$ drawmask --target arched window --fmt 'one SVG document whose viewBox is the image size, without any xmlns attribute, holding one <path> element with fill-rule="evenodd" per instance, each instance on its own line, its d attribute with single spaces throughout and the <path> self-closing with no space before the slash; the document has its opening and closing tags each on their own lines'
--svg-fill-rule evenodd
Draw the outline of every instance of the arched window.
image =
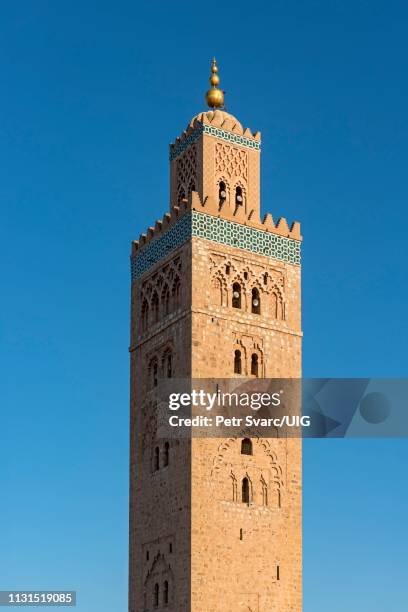
<svg viewBox="0 0 408 612">
<path fill-rule="evenodd" d="M 157 293 L 154 293 L 152 300 L 152 307 L 153 323 L 157 323 L 159 320 L 159 297 Z"/>
<path fill-rule="evenodd" d="M 162 306 L 164 315 L 167 316 L 170 312 L 170 291 L 167 285 L 165 287 L 162 293 Z"/>
<path fill-rule="evenodd" d="M 240 309 L 241 307 L 241 285 L 238 283 L 234 283 L 232 288 L 233 292 L 232 297 L 232 307 Z"/>
<path fill-rule="evenodd" d="M 180 281 L 177 277 L 173 285 L 172 291 L 173 305 L 174 309 L 175 309 L 179 308 L 180 304 Z"/>
<path fill-rule="evenodd" d="M 250 496 L 249 481 L 247 477 L 244 477 L 242 481 L 242 502 L 245 503 L 249 504 L 250 502 Z"/>
<path fill-rule="evenodd" d="M 164 456 L 163 463 L 164 467 L 167 467 L 169 464 L 169 444 L 167 441 L 164 446 Z"/>
<path fill-rule="evenodd" d="M 259 291 L 257 288 L 253 288 L 252 291 L 252 299 L 251 303 L 252 313 L 256 314 L 260 314 L 261 310 L 261 306 L 260 299 Z"/>
<path fill-rule="evenodd" d="M 149 368 L 149 374 L 150 384 L 152 387 L 156 387 L 158 383 L 158 363 L 156 358 L 154 358 L 150 361 Z"/>
<path fill-rule="evenodd" d="M 159 606 L 159 584 L 155 582 L 154 589 L 153 603 L 156 608 Z"/>
<path fill-rule="evenodd" d="M 239 206 L 243 204 L 243 198 L 242 191 L 242 187 L 238 186 L 237 185 L 235 192 L 235 202 L 237 206 Z"/>
<path fill-rule="evenodd" d="M 146 331 L 148 327 L 149 308 L 147 299 L 144 299 L 142 303 L 141 312 L 141 323 L 142 331 Z"/>
<path fill-rule="evenodd" d="M 241 454 L 248 455 L 252 455 L 253 453 L 253 449 L 252 442 L 250 438 L 244 438 L 241 443 Z"/>
<path fill-rule="evenodd" d="M 258 356 L 255 352 L 251 357 L 251 375 L 258 377 L 259 368 L 258 357 Z"/>
<path fill-rule="evenodd" d="M 163 602 L 165 605 L 169 603 L 169 584 L 167 580 L 165 582 L 164 580 L 163 598 Z"/>
<path fill-rule="evenodd" d="M 222 206 L 226 200 L 227 194 L 225 181 L 221 181 L 219 184 L 219 205 Z"/>
<path fill-rule="evenodd" d="M 160 451 L 158 446 L 155 447 L 154 456 L 154 470 L 157 471 L 160 469 Z"/>
<path fill-rule="evenodd" d="M 172 368 L 172 354 L 169 352 L 168 352 L 165 357 L 165 374 L 167 378 L 172 378 L 173 371 Z"/>
<path fill-rule="evenodd" d="M 241 374 L 242 372 L 242 366 L 241 351 L 239 350 L 235 350 L 234 357 L 234 373 L 237 374 Z"/>
</svg>

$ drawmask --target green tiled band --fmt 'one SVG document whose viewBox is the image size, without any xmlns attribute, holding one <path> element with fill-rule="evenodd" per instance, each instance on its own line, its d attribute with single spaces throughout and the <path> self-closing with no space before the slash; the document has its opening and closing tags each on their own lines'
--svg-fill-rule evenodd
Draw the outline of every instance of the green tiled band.
<svg viewBox="0 0 408 612">
<path fill-rule="evenodd" d="M 209 215 L 194 211 L 184 215 L 179 221 L 160 236 L 149 243 L 131 258 L 131 269 L 132 281 L 141 276 L 148 270 L 155 265 L 173 250 L 180 246 L 193 236 L 203 238 L 213 242 L 241 249 L 297 265 L 301 264 L 301 245 L 300 241 L 295 240 L 233 222 Z"/>
<path fill-rule="evenodd" d="M 205 133 L 226 141 L 232 144 L 236 144 L 243 147 L 256 150 L 260 150 L 261 146 L 261 142 L 230 132 L 229 132 L 211 125 L 204 124 L 199 126 L 187 137 L 170 151 L 170 161 L 174 159 L 179 155 L 203 133 Z"/>
<path fill-rule="evenodd" d="M 298 265 L 301 263 L 300 249 L 301 242 L 265 231 L 255 229 L 242 224 L 237 223 L 213 216 L 194 212 L 193 210 L 192 225 L 192 235 L 201 237 L 222 244 L 242 249 Z"/>
</svg>

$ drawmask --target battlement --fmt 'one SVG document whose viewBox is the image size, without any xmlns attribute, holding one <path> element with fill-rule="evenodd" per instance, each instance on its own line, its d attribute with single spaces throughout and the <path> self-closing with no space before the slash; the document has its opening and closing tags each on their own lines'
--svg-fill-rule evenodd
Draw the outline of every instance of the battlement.
<svg viewBox="0 0 408 612">
<path fill-rule="evenodd" d="M 154 226 L 150 226 L 145 233 L 141 234 L 138 240 L 132 241 L 132 255 L 136 255 L 140 251 L 153 240 L 163 235 L 169 228 L 175 224 L 187 213 L 191 211 L 195 211 L 203 213 L 260 230 L 302 242 L 302 237 L 300 231 L 300 223 L 296 221 L 289 226 L 285 217 L 280 217 L 275 224 L 271 213 L 266 213 L 261 223 L 254 220 L 245 218 L 242 210 L 238 206 L 238 210 L 233 211 L 225 206 L 220 207 L 213 197 L 207 196 L 202 202 L 198 193 L 193 191 L 188 200 L 183 200 L 179 206 L 173 206 L 170 212 L 166 213 L 161 220 L 157 220 Z"/>
</svg>

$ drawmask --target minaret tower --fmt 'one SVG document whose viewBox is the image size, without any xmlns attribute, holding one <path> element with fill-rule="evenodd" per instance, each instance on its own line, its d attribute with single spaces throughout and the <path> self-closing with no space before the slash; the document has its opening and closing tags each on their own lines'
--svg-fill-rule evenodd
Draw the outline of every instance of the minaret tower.
<svg viewBox="0 0 408 612">
<path fill-rule="evenodd" d="M 254 438 L 163 440 L 157 434 L 157 388 L 160 378 L 301 378 L 301 309 L 300 226 L 296 222 L 289 226 L 283 217 L 275 223 L 271 214 L 260 215 L 260 132 L 253 132 L 224 110 L 224 94 L 219 87 L 218 67 L 214 58 L 206 101 L 210 109 L 196 115 L 170 148 L 170 210 L 132 244 L 130 460 L 130 535 L 129 612 L 302 612 L 301 475 L 301 440 Z"/>
</svg>

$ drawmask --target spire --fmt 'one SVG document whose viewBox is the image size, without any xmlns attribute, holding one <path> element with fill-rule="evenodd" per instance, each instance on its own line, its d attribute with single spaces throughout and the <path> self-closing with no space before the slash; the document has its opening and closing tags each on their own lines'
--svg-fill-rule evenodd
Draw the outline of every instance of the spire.
<svg viewBox="0 0 408 612">
<path fill-rule="evenodd" d="M 211 76 L 209 80 L 210 81 L 211 89 L 208 90 L 206 94 L 206 101 L 209 107 L 213 109 L 218 108 L 222 108 L 224 105 L 224 93 L 218 86 L 220 80 L 218 74 L 218 69 L 215 57 L 212 62 L 211 71 Z"/>
</svg>

